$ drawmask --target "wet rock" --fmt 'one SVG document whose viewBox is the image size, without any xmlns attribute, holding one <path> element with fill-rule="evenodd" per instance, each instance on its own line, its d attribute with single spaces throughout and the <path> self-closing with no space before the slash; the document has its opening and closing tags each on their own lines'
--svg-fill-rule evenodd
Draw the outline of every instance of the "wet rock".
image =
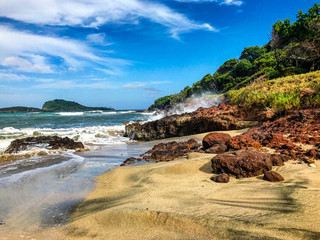
<svg viewBox="0 0 320 240">
<path fill-rule="evenodd" d="M 211 161 L 212 167 L 216 173 L 224 173 L 233 175 L 238 178 L 247 177 L 251 177 L 260 175 L 267 171 L 271 170 L 273 165 L 272 155 L 267 153 L 263 153 L 256 149 L 250 148 L 252 149 L 238 150 L 240 151 L 231 152 L 220 154 L 214 157 Z"/>
<path fill-rule="evenodd" d="M 137 161 L 141 161 L 142 159 L 131 157 L 127 159 L 119 166 L 125 166 L 135 163 Z"/>
<path fill-rule="evenodd" d="M 274 171 L 268 171 L 267 173 L 266 171 L 263 177 L 263 179 L 267 181 L 274 182 L 284 181 L 285 179 L 278 173 Z"/>
<path fill-rule="evenodd" d="M 226 142 L 227 146 L 231 149 L 239 150 L 242 149 L 246 149 L 251 147 L 259 149 L 262 147 L 260 143 L 254 139 L 251 135 L 245 134 L 243 135 L 236 136 L 230 139 Z"/>
<path fill-rule="evenodd" d="M 84 145 L 80 142 L 76 142 L 73 140 L 67 137 L 61 138 L 63 137 L 53 136 L 39 136 L 35 137 L 30 137 L 19 139 L 13 140 L 7 149 L 6 149 L 4 153 L 10 154 L 28 150 L 36 148 L 55 149 L 83 149 Z"/>
<path fill-rule="evenodd" d="M 202 143 L 203 147 L 206 149 L 208 149 L 212 147 L 213 146 L 223 144 L 227 142 L 231 137 L 229 134 L 221 133 L 209 133 L 203 138 Z"/>
<path fill-rule="evenodd" d="M 182 142 L 178 142 L 174 141 L 166 143 L 161 143 L 154 146 L 153 148 L 146 152 L 140 155 L 140 158 L 134 158 L 132 157 L 125 160 L 120 166 L 124 166 L 132 164 L 136 162 L 137 161 L 152 161 L 156 162 L 169 161 L 186 156 L 190 152 L 192 152 L 199 151 L 201 146 L 197 141 L 193 139 L 189 139 L 188 141 Z"/>
<path fill-rule="evenodd" d="M 221 175 L 214 176 L 210 178 L 211 180 L 216 182 L 219 183 L 228 183 L 230 179 L 229 175 L 227 174 L 219 174 Z"/>
<path fill-rule="evenodd" d="M 163 118 L 162 119 L 142 124 L 136 122 L 131 124 L 126 125 L 125 131 L 125 135 L 135 140 L 142 140 L 147 141 L 172 137 L 177 137 L 206 132 L 224 130 L 233 130 L 246 128 L 254 125 L 257 122 L 247 121 L 245 113 L 241 108 L 235 107 L 229 104 L 220 104 L 219 106 L 215 106 L 208 108 L 200 108 L 196 111 L 179 115 L 174 115 Z"/>
</svg>

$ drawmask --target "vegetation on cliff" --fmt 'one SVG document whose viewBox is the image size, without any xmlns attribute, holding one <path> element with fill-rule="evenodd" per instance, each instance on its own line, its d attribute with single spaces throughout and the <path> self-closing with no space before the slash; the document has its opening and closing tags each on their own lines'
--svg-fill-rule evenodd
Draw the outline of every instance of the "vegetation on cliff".
<svg viewBox="0 0 320 240">
<path fill-rule="evenodd" d="M 4 113 L 21 112 L 41 112 L 42 110 L 38 108 L 27 107 L 17 106 L 15 107 L 10 107 L 4 108 L 0 108 L 0 113 Z"/>
<path fill-rule="evenodd" d="M 89 107 L 85 106 L 73 101 L 68 101 L 61 99 L 56 99 L 54 100 L 53 100 L 45 102 L 42 108 L 43 111 L 82 111 L 101 110 L 114 110 L 113 108 L 99 107 Z"/>
<path fill-rule="evenodd" d="M 272 80 L 266 80 L 256 81 L 249 85 L 238 90 L 231 90 L 226 94 L 229 100 L 233 104 L 245 106 L 247 108 L 271 108 L 277 111 L 287 111 L 297 109 L 304 106 L 316 107 L 320 107 L 320 71 L 316 71 L 316 72 L 279 78 Z M 304 89 L 309 90 L 304 97 L 303 93 Z"/>
<path fill-rule="evenodd" d="M 261 82 L 281 78 L 280 82 L 286 81 L 292 79 L 283 77 L 315 71 L 320 69 L 320 5 L 316 4 L 306 13 L 299 11 L 297 17 L 297 21 L 292 23 L 289 19 L 283 21 L 279 20 L 272 26 L 271 40 L 265 45 L 261 47 L 256 46 L 245 48 L 238 59 L 231 59 L 222 64 L 213 75 L 209 74 L 205 75 L 200 81 L 194 83 L 192 87 L 187 86 L 179 93 L 157 99 L 149 108 L 150 110 L 155 109 L 163 109 L 180 102 L 184 102 L 187 98 L 207 92 L 217 92 L 226 93 L 231 90 L 236 90 L 246 86 L 256 81 Z M 278 106 L 286 103 L 286 101 L 280 102 L 288 97 L 280 97 L 281 101 L 276 104 Z M 297 104 L 297 100 L 290 100 L 291 103 Z"/>
</svg>

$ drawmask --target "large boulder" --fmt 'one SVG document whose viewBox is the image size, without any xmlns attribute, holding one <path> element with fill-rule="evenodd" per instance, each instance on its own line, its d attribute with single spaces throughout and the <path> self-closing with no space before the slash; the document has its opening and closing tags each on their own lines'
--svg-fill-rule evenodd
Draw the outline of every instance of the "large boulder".
<svg viewBox="0 0 320 240">
<path fill-rule="evenodd" d="M 211 162 L 214 172 L 219 173 L 224 173 L 235 176 L 238 178 L 247 177 L 251 177 L 260 175 L 267 171 L 271 170 L 273 165 L 277 165 L 284 164 L 279 162 L 279 155 L 273 154 L 263 153 L 256 149 L 252 148 L 237 151 L 220 154 L 212 158 Z"/>
<path fill-rule="evenodd" d="M 30 137 L 19 139 L 13 140 L 7 149 L 6 149 L 4 153 L 10 154 L 33 149 L 38 148 L 53 149 L 83 149 L 84 145 L 80 142 L 76 142 L 73 140 L 67 137 L 61 138 L 63 137 L 53 136 L 40 136 L 36 137 Z"/>
<path fill-rule="evenodd" d="M 206 149 L 208 149 L 215 145 L 220 145 L 221 143 L 225 143 L 232 137 L 228 134 L 224 133 L 209 133 L 203 138 L 202 143 L 203 147 Z"/>
</svg>

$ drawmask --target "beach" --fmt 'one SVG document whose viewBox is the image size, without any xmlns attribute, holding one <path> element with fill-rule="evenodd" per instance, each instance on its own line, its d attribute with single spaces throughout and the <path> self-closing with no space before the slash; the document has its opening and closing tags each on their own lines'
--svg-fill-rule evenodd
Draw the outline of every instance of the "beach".
<svg viewBox="0 0 320 240">
<path fill-rule="evenodd" d="M 230 182 L 225 184 L 215 183 L 209 179 L 213 175 L 210 161 L 215 154 L 189 153 L 187 157 L 168 162 L 142 164 L 144 165 L 114 168 L 96 178 L 95 188 L 78 204 L 71 211 L 70 221 L 63 225 L 34 232 L 28 237 L 36 239 L 319 239 L 320 233 L 320 223 L 315 219 L 320 219 L 320 203 L 318 202 L 320 190 L 319 168 L 310 167 L 306 164 L 298 164 L 294 161 L 287 162 L 284 166 L 273 168 L 285 178 L 284 182 L 273 183 L 262 180 L 262 176 L 240 179 L 231 178 Z M 21 239 L 21 233 L 17 232 L 8 234 L 5 239 Z M 241 134 L 244 130 L 227 132 L 233 135 Z M 196 139 L 201 139 L 205 134 L 191 136 Z"/>
</svg>

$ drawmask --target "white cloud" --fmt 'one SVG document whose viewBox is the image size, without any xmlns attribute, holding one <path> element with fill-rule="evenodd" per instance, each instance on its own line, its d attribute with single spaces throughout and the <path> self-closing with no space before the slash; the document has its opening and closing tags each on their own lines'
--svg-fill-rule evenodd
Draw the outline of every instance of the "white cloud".
<svg viewBox="0 0 320 240">
<path fill-rule="evenodd" d="M 80 83 L 69 80 L 54 80 L 48 79 L 48 81 L 45 80 L 45 79 L 41 79 L 43 80 L 39 80 L 40 84 L 33 86 L 33 88 L 42 89 L 73 89 L 77 88 L 92 89 L 115 89 L 117 88 L 114 84 L 107 82 Z"/>
<path fill-rule="evenodd" d="M 99 33 L 95 34 L 90 34 L 87 36 L 87 40 L 92 43 L 95 44 L 107 46 L 107 45 L 111 45 L 111 43 L 107 42 L 106 38 L 106 34 L 104 33 Z"/>
<path fill-rule="evenodd" d="M 215 2 L 220 4 L 221 5 L 232 5 L 241 6 L 243 3 L 243 1 L 237 0 L 177 0 L 175 1 L 182 2 L 188 2 L 192 3 L 190 2 L 196 3 L 211 2 Z"/>
<path fill-rule="evenodd" d="M 23 58 L 17 57 L 8 57 L 4 59 L 2 63 L 3 66 L 16 67 L 16 68 L 18 71 L 29 72 L 31 72 L 50 73 L 52 73 L 51 67 L 43 64 L 38 64 L 32 63 L 29 61 Z M 42 56 L 38 56 L 36 57 L 40 57 Z"/>
<path fill-rule="evenodd" d="M 30 79 L 27 76 L 23 75 L 16 74 L 12 73 L 0 72 L 0 81 L 9 81 L 7 82 L 16 81 L 24 81 Z"/>
<path fill-rule="evenodd" d="M 75 0 L 30 0 L 26 1 L 16 0 L 0 1 L 0 16 L 35 24 L 60 25 L 91 27 L 98 27 L 102 25 L 110 23 L 115 24 L 138 24 L 140 18 L 144 18 L 156 23 L 163 25 L 169 28 L 173 37 L 177 37 L 179 33 L 200 29 L 204 30 L 215 31 L 213 27 L 206 23 L 197 23 L 191 20 L 182 14 L 175 11 L 164 5 L 159 3 L 142 0 L 87 0 L 83 1 Z"/>
<path fill-rule="evenodd" d="M 26 32 L 19 31 L 8 27 L 0 26 L 0 64 L 3 66 L 10 67 L 23 72 L 32 72 L 49 73 L 53 71 L 52 69 L 54 64 L 49 64 L 51 58 L 55 57 L 63 60 L 63 64 L 69 68 L 75 70 L 90 65 L 99 65 L 100 68 L 107 69 L 111 72 L 115 69 L 117 70 L 123 66 L 130 64 L 130 62 L 122 59 L 109 58 L 105 56 L 101 57 L 96 53 L 94 49 L 82 42 L 69 39 L 38 35 Z"/>
<path fill-rule="evenodd" d="M 125 84 L 121 87 L 125 88 L 134 89 L 139 88 L 143 88 L 150 85 L 156 85 L 169 83 L 169 81 L 153 81 L 149 82 L 134 82 Z"/>
</svg>

